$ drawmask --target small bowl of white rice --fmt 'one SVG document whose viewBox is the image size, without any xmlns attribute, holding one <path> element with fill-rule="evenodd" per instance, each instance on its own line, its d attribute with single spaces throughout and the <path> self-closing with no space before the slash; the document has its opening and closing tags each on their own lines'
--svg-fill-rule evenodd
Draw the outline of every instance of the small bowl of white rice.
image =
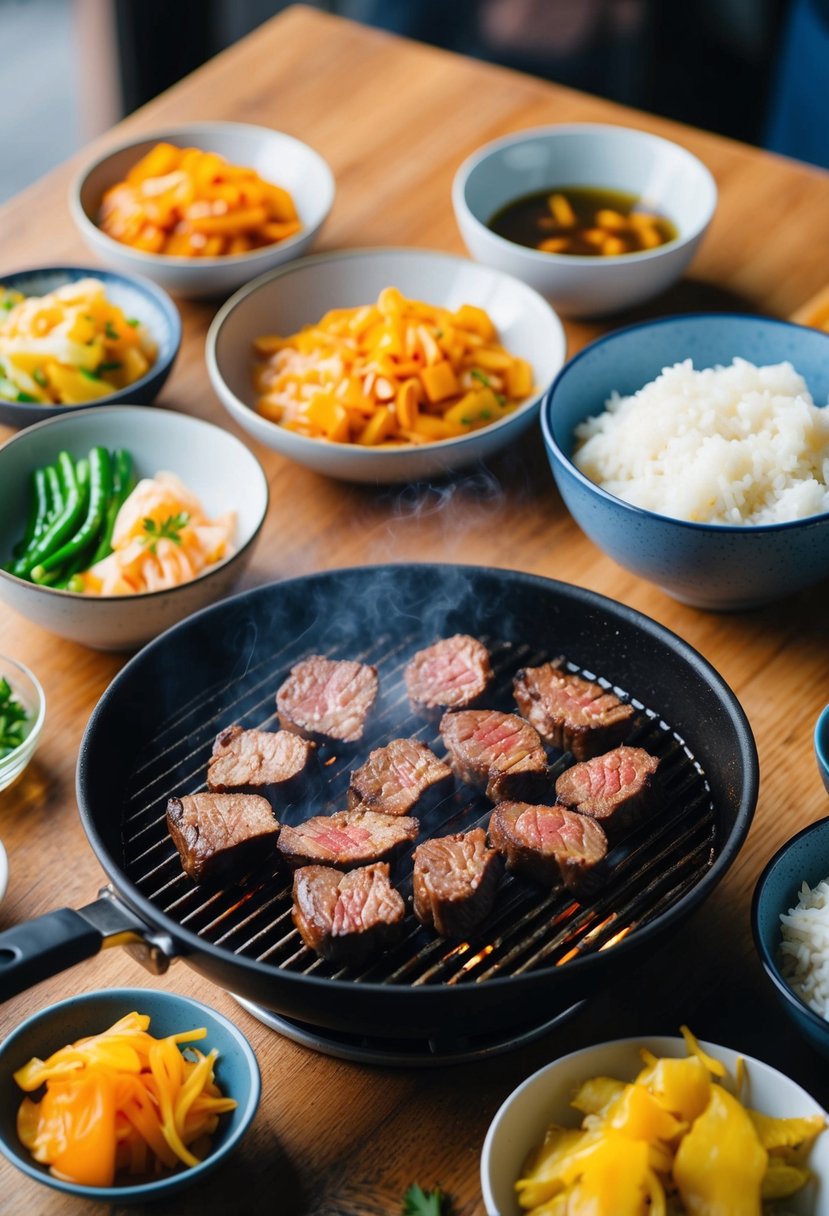
<svg viewBox="0 0 829 1216">
<path fill-rule="evenodd" d="M 829 1058 L 829 821 L 828 817 L 811 824 L 784 844 L 768 863 L 756 884 L 751 915 L 754 938 L 764 968 L 785 1011 L 797 1028 L 818 1051 Z"/>
<path fill-rule="evenodd" d="M 565 503 L 586 534 L 621 565 L 692 606 L 718 610 L 740 610 L 755 607 L 800 590 L 829 575 L 829 334 L 779 320 L 736 314 L 701 314 L 665 318 L 615 331 L 584 349 L 562 369 L 541 406 L 542 427 L 551 468 Z"/>
</svg>

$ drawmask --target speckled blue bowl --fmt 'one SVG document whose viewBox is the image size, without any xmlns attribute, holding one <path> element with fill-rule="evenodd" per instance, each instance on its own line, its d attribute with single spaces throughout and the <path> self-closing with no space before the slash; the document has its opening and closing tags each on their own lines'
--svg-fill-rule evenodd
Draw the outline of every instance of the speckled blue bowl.
<svg viewBox="0 0 829 1216">
<path fill-rule="evenodd" d="M 255 1114 L 260 1096 L 261 1082 L 256 1058 L 244 1035 L 223 1015 L 192 999 L 176 993 L 149 989 L 116 989 L 79 994 L 44 1009 L 23 1022 L 0 1044 L 0 1150 L 14 1165 L 35 1180 L 64 1193 L 118 1206 L 164 1198 L 199 1181 L 219 1166 L 245 1134 Z M 53 1177 L 45 1167 L 33 1160 L 16 1135 L 16 1113 L 23 1095 L 13 1079 L 13 1073 L 34 1056 L 44 1058 L 65 1044 L 101 1031 L 134 1010 L 151 1016 L 150 1032 L 156 1037 L 204 1026 L 209 1034 L 195 1045 L 203 1052 L 217 1047 L 216 1080 L 224 1094 L 237 1100 L 237 1109 L 222 1116 L 208 1156 L 197 1166 L 186 1168 L 156 1180 L 107 1188 L 81 1185 Z"/>
<path fill-rule="evenodd" d="M 785 524 L 742 527 L 685 522 L 635 507 L 604 491 L 578 470 L 571 460 L 575 425 L 600 411 L 613 390 L 629 395 L 653 379 L 665 368 L 690 356 L 696 369 L 730 363 L 736 355 L 759 365 L 790 361 L 806 380 L 816 404 L 825 406 L 829 397 L 829 333 L 773 319 L 731 314 L 701 314 L 665 318 L 615 331 L 587 347 L 566 364 L 541 403 L 541 421 L 547 453 L 557 485 L 572 516 L 592 541 L 621 565 L 685 603 L 712 610 L 742 610 L 763 604 L 808 587 L 829 573 L 829 512 Z"/>
<path fill-rule="evenodd" d="M 751 917 L 754 940 L 766 973 L 774 985 L 779 1000 L 794 1025 L 816 1050 L 829 1058 L 829 1023 L 806 1005 L 783 978 L 778 965 L 778 954 L 781 940 L 780 915 L 788 911 L 798 903 L 800 885 L 805 881 L 811 888 L 829 876 L 829 816 L 808 826 L 785 843 L 767 864 L 756 885 L 752 904 Z"/>
<path fill-rule="evenodd" d="M 827 705 L 819 716 L 815 725 L 814 743 L 815 753 L 818 767 L 824 786 L 829 794 L 829 705 Z"/>
<path fill-rule="evenodd" d="M 91 277 L 103 281 L 109 299 L 123 310 L 128 317 L 138 318 L 145 326 L 157 344 L 157 358 L 145 376 L 125 388 L 92 401 L 73 405 L 43 405 L 35 403 L 11 402 L 0 398 L 0 423 L 17 428 L 22 428 L 49 418 L 96 406 L 126 403 L 147 405 L 155 399 L 169 376 L 181 344 L 182 328 L 178 310 L 166 292 L 150 281 L 95 267 L 56 266 L 36 268 L 12 273 L 0 273 L 0 285 L 28 296 L 41 295 L 78 280 Z"/>
</svg>

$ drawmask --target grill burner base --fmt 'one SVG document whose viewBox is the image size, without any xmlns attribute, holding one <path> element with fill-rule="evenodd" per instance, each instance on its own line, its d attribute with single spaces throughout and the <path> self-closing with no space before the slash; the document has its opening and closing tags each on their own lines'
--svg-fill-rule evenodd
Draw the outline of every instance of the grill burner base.
<svg viewBox="0 0 829 1216">
<path fill-rule="evenodd" d="M 440 1039 L 397 1039 L 351 1034 L 318 1027 L 284 1017 L 235 994 L 231 994 L 238 1003 L 259 1021 L 299 1045 L 326 1055 L 352 1062 L 390 1067 L 434 1067 L 473 1062 L 503 1054 L 534 1042 L 562 1024 L 587 1004 L 583 999 L 540 1022 L 490 1035 L 473 1035 Z"/>
</svg>

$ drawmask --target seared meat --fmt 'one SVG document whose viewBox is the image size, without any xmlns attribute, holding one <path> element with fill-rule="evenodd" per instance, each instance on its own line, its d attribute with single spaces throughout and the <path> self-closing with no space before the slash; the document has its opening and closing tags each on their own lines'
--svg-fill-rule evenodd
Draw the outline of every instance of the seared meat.
<svg viewBox="0 0 829 1216">
<path fill-rule="evenodd" d="M 169 832 L 180 855 L 183 869 L 197 883 L 232 868 L 242 868 L 273 849 L 280 828 L 266 799 L 253 794 L 204 792 L 169 800 L 167 806 L 167 821 Z"/>
<path fill-rule="evenodd" d="M 559 777 L 555 786 L 558 802 L 583 814 L 588 814 L 601 824 L 609 839 L 617 839 L 632 827 L 638 819 L 651 809 L 655 774 L 660 761 L 640 748 L 620 746 L 602 755 L 574 765 Z"/>
<path fill-rule="evenodd" d="M 348 797 L 348 807 L 377 810 L 390 815 L 406 815 L 428 789 L 444 787 L 451 778 L 451 769 L 434 755 L 424 743 L 411 739 L 395 739 L 385 746 L 371 752 L 367 762 L 351 775 Z"/>
<path fill-rule="evenodd" d="M 522 716 L 531 723 L 546 742 L 565 751 L 570 750 L 579 761 L 600 754 L 623 741 L 631 729 L 634 708 L 598 684 L 566 671 L 558 660 L 533 668 L 526 668 L 518 672 L 514 680 L 514 695 Z"/>
<path fill-rule="evenodd" d="M 377 697 L 378 683 L 376 667 L 349 660 L 332 660 L 318 656 L 312 656 L 293 667 L 289 676 L 276 693 L 276 701 L 281 727 L 301 735 L 316 736 L 354 743 L 362 737 L 366 719 Z"/>
<path fill-rule="evenodd" d="M 208 765 L 207 784 L 211 791 L 222 792 L 232 789 L 260 790 L 264 787 L 283 797 L 290 797 L 298 790 L 316 744 L 287 731 L 245 730 L 235 723 L 221 731 L 214 742 L 213 753 Z"/>
<path fill-rule="evenodd" d="M 416 838 L 419 828 L 418 819 L 388 815 L 362 810 L 349 810 L 326 816 L 312 817 L 295 827 L 284 825 L 277 847 L 291 865 L 326 864 L 343 870 L 385 858 L 398 846 Z"/>
<path fill-rule="evenodd" d="M 405 907 L 402 897 L 389 883 L 389 866 L 381 863 L 366 866 L 344 874 L 327 866 L 313 865 L 298 869 L 294 875 L 292 919 L 305 944 L 323 957 L 333 961 L 354 965 L 370 957 L 372 953 L 397 937 L 402 929 Z"/>
<path fill-rule="evenodd" d="M 445 708 L 464 708 L 474 703 L 485 690 L 492 676 L 488 651 L 480 641 L 468 635 L 457 634 L 416 653 L 405 669 L 405 680 L 410 700 L 415 708 L 428 711 Z"/>
<path fill-rule="evenodd" d="M 487 797 L 494 802 L 506 799 L 540 800 L 550 794 L 546 757 L 537 732 L 519 717 L 493 710 L 466 710 L 444 714 L 439 729 L 453 769 L 462 780 L 472 785 L 485 788 Z"/>
<path fill-rule="evenodd" d="M 508 869 L 523 874 L 537 882 L 549 885 L 560 879 L 577 893 L 588 893 L 601 883 L 603 876 L 603 864 L 607 851 L 607 842 L 604 831 L 595 820 L 569 811 L 559 806 L 540 806 L 517 802 L 504 802 L 495 807 L 489 823 L 489 835 L 492 845 L 505 855 Z"/>
<path fill-rule="evenodd" d="M 413 881 L 415 915 L 423 924 L 432 926 L 439 935 L 449 938 L 464 938 L 488 916 L 493 904 L 503 868 L 502 859 L 496 851 L 487 847 L 485 832 L 479 827 L 470 832 L 431 839 L 419 845 L 415 851 Z"/>
</svg>

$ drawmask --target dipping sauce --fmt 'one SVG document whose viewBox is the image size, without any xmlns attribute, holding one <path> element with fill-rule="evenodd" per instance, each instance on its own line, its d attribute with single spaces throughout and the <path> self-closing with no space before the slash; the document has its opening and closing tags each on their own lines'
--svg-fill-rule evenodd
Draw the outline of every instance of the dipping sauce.
<svg viewBox="0 0 829 1216">
<path fill-rule="evenodd" d="M 496 212 L 489 221 L 488 227 L 499 236 L 518 244 L 544 252 L 583 256 L 615 256 L 653 249 L 678 237 L 677 227 L 667 218 L 642 205 L 639 195 L 590 187 L 565 186 L 537 192 L 515 200 Z"/>
</svg>

